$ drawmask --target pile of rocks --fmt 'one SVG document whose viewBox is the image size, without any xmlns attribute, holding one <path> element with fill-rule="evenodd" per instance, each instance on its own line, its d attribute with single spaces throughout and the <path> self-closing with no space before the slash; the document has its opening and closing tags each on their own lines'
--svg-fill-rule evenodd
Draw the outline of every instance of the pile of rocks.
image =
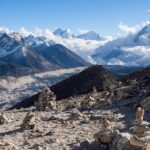
<svg viewBox="0 0 150 150">
<path fill-rule="evenodd" d="M 103 118 L 100 120 L 101 126 L 100 131 L 95 134 L 94 133 L 95 144 L 95 148 L 98 147 L 103 150 L 108 149 L 110 148 L 113 143 L 113 139 L 115 135 L 114 129 L 111 127 L 111 123 L 105 118 Z"/>
<path fill-rule="evenodd" d="M 148 125 L 149 125 L 149 123 L 143 120 L 144 113 L 144 109 L 143 109 L 140 107 L 138 107 L 136 113 L 136 119 L 134 123 L 134 126 L 132 128 L 132 136 L 130 140 L 130 144 L 137 147 L 141 147 L 141 148 L 149 150 L 146 148 L 149 146 L 150 142 L 150 129 Z"/>
<path fill-rule="evenodd" d="M 139 107 L 137 110 L 136 115 L 136 119 L 134 122 L 134 126 L 132 127 L 132 131 L 131 133 L 125 132 L 127 133 L 122 133 L 117 130 L 111 126 L 111 122 L 106 119 L 107 118 L 102 118 L 100 122 L 101 124 L 101 126 L 100 131 L 95 134 L 94 133 L 95 143 L 95 149 L 100 148 L 98 149 L 105 150 L 150 150 L 150 128 L 148 127 L 149 123 L 145 121 L 143 121 L 144 111 L 143 109 Z"/>
<path fill-rule="evenodd" d="M 83 110 L 88 110 L 94 108 L 96 107 L 94 106 L 98 106 L 98 105 L 101 101 L 101 94 L 99 93 L 98 92 L 95 86 L 94 85 L 93 90 L 91 93 L 85 95 L 80 104 L 80 109 Z"/>
<path fill-rule="evenodd" d="M 41 95 L 40 93 L 39 97 L 38 101 L 35 102 L 36 109 L 39 111 L 52 110 L 56 110 L 57 106 L 56 108 L 56 97 L 52 91 L 47 87 L 41 92 Z"/>
<path fill-rule="evenodd" d="M 96 107 L 97 102 L 97 98 L 96 100 L 92 95 L 86 95 L 82 101 L 80 105 L 82 111 L 83 110 L 87 110 L 93 108 L 95 105 Z"/>
</svg>

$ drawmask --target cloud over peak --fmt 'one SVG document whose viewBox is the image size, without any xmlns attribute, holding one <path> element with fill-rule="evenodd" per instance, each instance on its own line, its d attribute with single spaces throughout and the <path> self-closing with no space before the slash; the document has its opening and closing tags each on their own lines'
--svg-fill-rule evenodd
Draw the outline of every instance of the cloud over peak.
<svg viewBox="0 0 150 150">
<path fill-rule="evenodd" d="M 140 24 L 136 24 L 135 26 L 129 26 L 121 22 L 119 23 L 118 27 L 119 29 L 127 34 L 137 33 L 135 32 L 137 32 L 145 26 L 149 24 L 150 24 L 150 21 L 144 21 L 144 22 Z"/>
</svg>

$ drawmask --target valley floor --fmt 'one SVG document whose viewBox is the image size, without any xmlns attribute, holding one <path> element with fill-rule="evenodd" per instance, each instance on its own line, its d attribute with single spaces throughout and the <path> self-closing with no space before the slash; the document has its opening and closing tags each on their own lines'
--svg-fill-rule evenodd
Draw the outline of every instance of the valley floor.
<svg viewBox="0 0 150 150">
<path fill-rule="evenodd" d="M 35 74 L 31 75 L 24 76 L 20 77 L 17 78 L 12 76 L 4 77 L 0 77 L 0 108 L 3 109 L 7 107 L 9 107 L 15 103 L 31 96 L 37 93 L 45 88 L 45 86 L 49 86 L 58 82 L 62 80 L 80 72 L 86 68 L 84 67 L 76 67 L 78 68 L 65 69 L 61 69 L 53 71 L 49 71 Z"/>
</svg>

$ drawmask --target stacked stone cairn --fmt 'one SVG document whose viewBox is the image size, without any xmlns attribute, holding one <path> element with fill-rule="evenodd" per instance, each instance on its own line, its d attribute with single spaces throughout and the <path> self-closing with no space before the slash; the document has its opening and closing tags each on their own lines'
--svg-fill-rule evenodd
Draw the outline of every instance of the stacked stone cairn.
<svg viewBox="0 0 150 150">
<path fill-rule="evenodd" d="M 52 110 L 56 110 L 56 97 L 52 91 L 47 87 L 41 92 L 41 95 L 40 93 L 39 97 L 38 101 L 35 102 L 36 109 L 39 111 Z"/>
<path fill-rule="evenodd" d="M 142 148 L 140 149 L 142 150 L 149 150 L 150 146 L 149 148 L 150 140 L 150 132 L 149 123 L 143 120 L 144 114 L 144 109 L 143 109 L 140 107 L 138 107 L 136 113 L 136 120 L 134 122 L 134 126 L 132 128 L 132 136 L 130 140 L 130 144 L 134 146 Z"/>
<path fill-rule="evenodd" d="M 95 150 L 101 149 L 102 150 L 150 150 L 150 132 L 149 123 L 143 120 L 144 114 L 144 110 L 140 107 L 138 107 L 136 113 L 136 118 L 133 124 L 135 125 L 131 128 L 132 130 L 129 134 L 129 132 L 122 133 L 117 130 L 113 127 L 111 126 L 111 122 L 106 119 L 107 118 L 102 118 L 100 121 L 101 125 L 100 127 L 100 131 L 95 134 L 94 133 L 95 142 L 94 146 Z"/>
<path fill-rule="evenodd" d="M 95 134 L 94 133 L 95 143 L 96 147 L 98 147 L 103 150 L 108 149 L 112 144 L 112 143 L 114 136 L 114 131 L 115 130 L 111 129 L 111 123 L 104 117 L 100 119 L 101 126 L 100 131 Z"/>
</svg>

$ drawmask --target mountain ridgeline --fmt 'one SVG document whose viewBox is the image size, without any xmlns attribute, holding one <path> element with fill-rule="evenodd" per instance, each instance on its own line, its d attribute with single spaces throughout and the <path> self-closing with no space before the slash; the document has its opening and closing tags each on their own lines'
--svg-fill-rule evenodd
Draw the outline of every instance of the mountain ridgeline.
<svg viewBox="0 0 150 150">
<path fill-rule="evenodd" d="M 31 40 L 32 37 L 30 37 L 30 43 L 27 38 L 23 38 L 20 34 L 16 33 L 11 33 L 10 35 L 5 33 L 4 33 L 0 35 L 0 75 L 14 75 L 16 76 L 45 71 L 53 70 L 63 68 L 69 68 L 85 66 L 91 65 L 79 56 L 64 46 L 60 44 L 57 44 L 51 41 L 50 40 L 47 44 L 45 40 L 44 42 L 44 36 L 43 38 L 33 39 L 36 41 Z"/>
</svg>

